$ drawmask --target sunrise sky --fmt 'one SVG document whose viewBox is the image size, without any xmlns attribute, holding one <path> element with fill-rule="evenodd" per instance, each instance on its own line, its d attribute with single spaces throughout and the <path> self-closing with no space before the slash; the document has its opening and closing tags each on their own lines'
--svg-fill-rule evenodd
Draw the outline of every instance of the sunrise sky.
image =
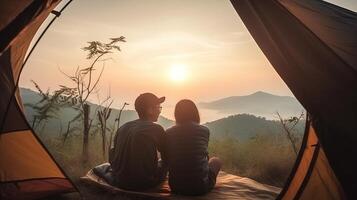
<svg viewBox="0 0 357 200">
<path fill-rule="evenodd" d="M 138 94 L 149 91 L 161 96 L 167 96 L 167 101 L 163 106 L 172 107 L 179 99 L 190 98 L 197 102 L 214 100 L 230 96 L 251 94 L 257 91 L 263 91 L 280 95 L 293 95 L 271 66 L 251 37 L 234 9 L 228 0 L 108 0 L 104 1 L 94 0 L 74 0 L 47 32 L 30 59 L 22 74 L 20 87 L 34 88 L 29 80 L 35 80 L 44 88 L 56 89 L 59 84 L 69 83 L 58 69 L 70 73 L 78 66 L 86 66 L 85 53 L 81 48 L 85 46 L 87 41 L 97 40 L 105 42 L 112 37 L 126 36 L 127 42 L 120 44 L 122 51 L 111 55 L 112 59 L 105 62 L 105 70 L 100 86 L 100 95 L 104 98 L 110 87 L 111 95 L 115 100 L 114 107 L 120 107 L 125 101 L 132 104 Z M 331 0 L 331 2 L 355 11 L 357 10 L 357 2 L 353 0 Z M 168 109 L 165 115 L 171 118 L 172 111 Z M 92 101 L 97 101 L 95 96 Z"/>
</svg>

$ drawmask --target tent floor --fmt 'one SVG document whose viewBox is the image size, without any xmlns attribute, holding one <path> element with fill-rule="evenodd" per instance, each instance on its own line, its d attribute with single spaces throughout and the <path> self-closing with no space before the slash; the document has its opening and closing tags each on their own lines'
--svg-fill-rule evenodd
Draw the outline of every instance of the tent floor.
<svg viewBox="0 0 357 200">
<path fill-rule="evenodd" d="M 80 178 L 86 185 L 80 184 L 80 188 L 82 195 L 85 199 L 116 199 L 121 200 L 144 199 L 155 199 L 184 200 L 225 199 L 275 199 L 281 189 L 276 187 L 260 183 L 248 178 L 237 176 L 224 172 L 220 172 L 217 182 L 216 187 L 208 194 L 201 196 L 192 197 L 188 196 L 180 196 L 171 194 L 168 186 L 167 181 L 159 187 L 149 191 L 141 192 L 127 191 L 110 185 L 91 171 L 89 171 L 86 176 Z M 61 200 L 73 199 L 69 197 L 69 198 L 61 198 Z"/>
</svg>

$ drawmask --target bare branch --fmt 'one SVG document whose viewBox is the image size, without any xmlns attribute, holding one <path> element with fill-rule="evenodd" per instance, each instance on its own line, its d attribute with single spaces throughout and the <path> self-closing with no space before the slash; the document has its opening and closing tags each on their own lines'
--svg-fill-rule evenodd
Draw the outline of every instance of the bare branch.
<svg viewBox="0 0 357 200">
<path fill-rule="evenodd" d="M 295 154 L 297 155 L 298 153 L 298 151 L 295 145 L 294 139 L 291 133 L 291 131 L 286 125 L 283 119 L 280 115 L 279 112 L 276 112 L 283 127 L 283 128 L 287 134 L 287 136 L 291 144 Z"/>
<path fill-rule="evenodd" d="M 88 91 L 90 90 L 90 86 L 92 81 L 91 78 L 92 80 L 92 74 L 93 68 L 96 63 L 101 57 L 105 55 L 104 53 L 100 55 L 94 60 L 89 68 L 89 78 L 87 87 L 87 91 Z"/>
<path fill-rule="evenodd" d="M 301 120 L 305 114 L 304 115 L 304 111 L 303 110 L 299 117 L 295 117 L 293 121 L 294 121 L 294 124 L 290 127 L 290 131 L 294 129 L 295 127 Z"/>
<path fill-rule="evenodd" d="M 87 94 L 85 98 L 84 99 L 85 102 L 89 96 L 96 87 L 99 82 L 100 79 L 104 70 L 104 66 L 103 66 L 101 71 L 98 77 L 97 78 L 97 79 L 94 84 L 92 88 L 91 89 L 87 91 Z"/>
</svg>

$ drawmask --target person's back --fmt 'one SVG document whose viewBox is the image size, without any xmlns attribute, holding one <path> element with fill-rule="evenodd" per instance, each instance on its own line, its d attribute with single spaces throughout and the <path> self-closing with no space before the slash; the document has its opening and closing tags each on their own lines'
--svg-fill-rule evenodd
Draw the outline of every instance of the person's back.
<svg viewBox="0 0 357 200">
<path fill-rule="evenodd" d="M 199 124 L 199 115 L 196 105 L 190 100 L 182 100 L 175 106 L 175 113 L 176 125 L 166 130 L 166 135 L 167 155 L 169 171 L 169 183 L 170 187 L 174 193 L 189 195 L 199 195 L 209 192 L 214 186 L 216 182 L 216 178 L 221 167 L 221 161 L 217 158 L 212 158 L 208 160 L 208 155 L 209 129 Z"/>
<path fill-rule="evenodd" d="M 209 137 L 209 132 L 207 128 L 196 123 L 188 123 L 181 125 L 177 125 L 171 128 L 166 131 L 167 143 L 167 150 L 169 170 L 169 183 L 172 190 L 189 194 L 198 194 L 208 192 L 210 183 L 209 179 L 208 154 L 207 150 Z"/>
<path fill-rule="evenodd" d="M 165 97 L 159 98 L 150 93 L 146 93 L 139 95 L 135 102 L 135 109 L 139 115 L 139 119 L 127 123 L 118 129 L 114 139 L 114 148 L 110 151 L 109 160 L 114 178 L 114 184 L 124 189 L 135 190 L 143 190 L 157 185 L 166 177 L 165 150 L 165 131 L 160 125 L 153 123 L 156 122 L 161 111 L 160 103 L 164 101 Z M 157 151 L 161 152 L 162 162 L 158 161 Z"/>
<path fill-rule="evenodd" d="M 112 168 L 115 181 L 115 184 L 122 188 L 136 190 L 144 189 L 155 186 L 162 178 L 163 174 L 162 170 L 157 167 L 159 167 L 158 163 L 157 150 L 161 152 L 163 151 L 164 131 L 162 127 L 152 122 L 139 119 L 138 120 L 132 121 L 125 124 L 118 130 L 114 140 L 115 145 L 110 159 L 110 163 Z"/>
</svg>

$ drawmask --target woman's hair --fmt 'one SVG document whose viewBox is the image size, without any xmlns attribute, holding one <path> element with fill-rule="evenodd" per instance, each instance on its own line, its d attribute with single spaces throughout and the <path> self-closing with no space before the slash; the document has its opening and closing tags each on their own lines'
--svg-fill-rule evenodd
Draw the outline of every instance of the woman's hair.
<svg viewBox="0 0 357 200">
<path fill-rule="evenodd" d="M 200 123 L 200 118 L 198 110 L 194 102 L 190 100 L 186 99 L 182 99 L 184 100 L 181 100 L 176 104 L 174 113 L 176 122 L 177 124 L 181 124 L 189 122 L 193 122 Z"/>
</svg>

